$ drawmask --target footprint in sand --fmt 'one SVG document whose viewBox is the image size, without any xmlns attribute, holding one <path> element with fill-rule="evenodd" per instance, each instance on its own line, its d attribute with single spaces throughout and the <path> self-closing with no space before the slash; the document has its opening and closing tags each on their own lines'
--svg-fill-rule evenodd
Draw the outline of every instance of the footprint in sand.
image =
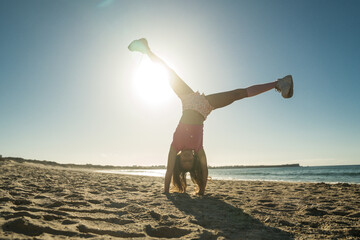
<svg viewBox="0 0 360 240">
<path fill-rule="evenodd" d="M 292 227 L 296 225 L 285 220 L 281 220 L 280 219 L 279 224 L 283 226 L 287 226 Z"/>
<path fill-rule="evenodd" d="M 155 206 L 159 206 L 163 204 L 159 203 L 158 203 L 154 202 L 156 203 L 151 203 L 148 205 Z"/>
<path fill-rule="evenodd" d="M 1 198 L 0 199 L 0 203 L 7 202 L 11 202 L 14 200 L 8 197 L 3 197 Z"/>
<path fill-rule="evenodd" d="M 273 201 L 269 199 L 261 199 L 259 200 L 258 201 L 260 206 L 264 206 L 267 207 L 272 208 L 277 206 L 277 204 L 272 203 Z"/>
<path fill-rule="evenodd" d="M 63 219 L 63 217 L 55 215 L 43 215 L 43 219 L 46 221 L 51 221 L 56 220 Z"/>
<path fill-rule="evenodd" d="M 145 231 L 150 237 L 167 238 L 180 238 L 190 233 L 191 231 L 192 230 L 178 228 L 176 227 L 159 227 L 155 228 L 150 225 L 146 225 L 145 230 Z"/>
<path fill-rule="evenodd" d="M 19 196 L 22 194 L 16 191 L 10 191 L 9 194 L 13 196 Z"/>
<path fill-rule="evenodd" d="M 315 207 L 311 208 L 309 208 L 305 209 L 306 213 L 306 215 L 315 216 L 322 216 L 328 214 L 326 211 L 320 210 Z"/>
<path fill-rule="evenodd" d="M 67 193 L 63 192 L 56 192 L 54 195 L 58 197 L 62 197 L 67 195 Z"/>
<path fill-rule="evenodd" d="M 24 216 L 34 219 L 38 219 L 42 217 L 40 216 L 34 215 L 28 212 L 24 211 L 19 211 L 21 212 L 17 212 L 7 215 L 3 213 L 1 214 L 4 214 L 3 218 L 7 220 L 9 219 L 21 217 L 26 217 Z"/>
<path fill-rule="evenodd" d="M 226 199 L 224 200 L 231 200 L 236 198 L 229 196 L 228 196 L 224 198 Z"/>
<path fill-rule="evenodd" d="M 74 221 L 66 219 L 67 220 L 62 221 L 62 225 L 69 225 L 76 224 L 79 222 L 75 221 Z"/>
<path fill-rule="evenodd" d="M 28 200 L 24 199 L 17 199 L 12 202 L 16 205 L 28 205 L 32 204 L 32 202 Z"/>
<path fill-rule="evenodd" d="M 11 207 L 13 210 L 18 211 L 36 212 L 44 212 L 54 214 L 60 216 L 65 216 L 70 215 L 66 212 L 53 210 L 46 210 L 39 208 L 30 208 L 22 206 L 18 206 L 20 207 Z"/>
<path fill-rule="evenodd" d="M 351 214 L 350 213 L 344 210 L 334 210 L 336 211 L 332 211 L 331 214 L 335 215 L 344 216 Z"/>
<path fill-rule="evenodd" d="M 349 236 L 358 237 L 355 239 L 359 239 L 360 237 L 360 230 L 354 228 L 347 231 L 347 232 Z"/>
<path fill-rule="evenodd" d="M 42 195 L 37 195 L 33 198 L 36 199 L 43 199 L 48 198 L 46 196 Z"/>
<path fill-rule="evenodd" d="M 150 216 L 154 219 L 158 221 L 162 220 L 161 219 L 161 215 L 160 214 L 155 212 L 155 210 L 154 212 L 153 210 L 149 212 Z"/>
<path fill-rule="evenodd" d="M 127 203 L 121 202 L 110 202 L 110 204 L 106 204 L 105 207 L 114 208 L 122 208 L 128 205 Z"/>
<path fill-rule="evenodd" d="M 146 236 L 142 233 L 138 233 L 130 232 L 119 231 L 103 230 L 90 228 L 84 225 L 78 225 L 77 227 L 80 232 L 87 233 L 92 233 L 100 235 L 107 235 L 120 238 L 133 238 L 140 237 L 144 237 Z"/>
<path fill-rule="evenodd" d="M 115 191 L 115 189 L 110 187 L 106 187 L 106 189 L 105 187 L 106 191 L 111 192 Z"/>
<path fill-rule="evenodd" d="M 89 191 L 89 193 L 93 194 L 97 194 L 96 195 L 101 193 L 98 191 Z"/>
<path fill-rule="evenodd" d="M 81 194 L 77 193 L 75 193 L 65 196 L 66 199 L 70 199 L 83 200 L 84 198 Z"/>
<path fill-rule="evenodd" d="M 90 199 L 91 200 L 86 200 L 89 202 L 93 204 L 101 204 L 102 202 L 98 200 Z"/>
<path fill-rule="evenodd" d="M 272 208 L 277 206 L 277 204 L 269 203 L 265 204 L 263 204 L 261 205 L 267 207 Z"/>
<path fill-rule="evenodd" d="M 10 221 L 6 223 L 2 226 L 3 231 L 9 231 L 30 236 L 38 236 L 44 233 L 47 233 L 55 235 L 62 235 L 70 237 L 78 235 L 78 233 L 69 231 L 63 231 L 54 229 L 50 227 L 45 227 L 38 225 L 36 225 L 32 223 L 26 219 L 22 218 L 19 218 L 12 221 Z"/>
<path fill-rule="evenodd" d="M 65 203 L 58 201 L 53 202 L 55 203 L 48 204 L 43 207 L 50 208 L 55 208 L 60 207 L 64 205 L 65 205 Z"/>
<path fill-rule="evenodd" d="M 121 189 L 121 190 L 126 191 L 135 192 L 133 191 L 138 191 L 138 188 L 136 187 L 124 187 L 122 188 Z"/>
<path fill-rule="evenodd" d="M 87 202 L 83 201 L 68 201 L 65 203 L 71 206 L 89 206 L 91 205 Z"/>
<path fill-rule="evenodd" d="M 347 216 L 349 217 L 354 218 L 360 218 L 360 212 L 356 212 L 358 213 L 354 213 Z"/>
</svg>

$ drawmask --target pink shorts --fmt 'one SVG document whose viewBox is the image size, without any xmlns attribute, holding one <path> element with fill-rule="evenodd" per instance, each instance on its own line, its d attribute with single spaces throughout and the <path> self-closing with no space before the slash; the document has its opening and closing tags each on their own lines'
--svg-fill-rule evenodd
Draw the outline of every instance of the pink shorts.
<svg viewBox="0 0 360 240">
<path fill-rule="evenodd" d="M 203 147 L 203 124 L 185 124 L 180 122 L 177 127 L 176 130 L 173 135 L 173 141 L 171 145 L 178 151 L 185 150 L 189 149 L 194 150 L 197 152 Z"/>
</svg>

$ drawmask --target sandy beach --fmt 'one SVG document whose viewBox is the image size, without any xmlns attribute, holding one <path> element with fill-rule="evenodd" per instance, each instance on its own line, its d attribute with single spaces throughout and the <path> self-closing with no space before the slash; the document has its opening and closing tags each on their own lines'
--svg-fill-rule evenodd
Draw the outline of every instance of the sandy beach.
<svg viewBox="0 0 360 240">
<path fill-rule="evenodd" d="M 163 194 L 163 178 L 99 173 L 88 170 L 77 170 L 26 163 L 18 163 L 7 160 L 0 162 L 0 226 L 0 239 L 64 239 L 68 238 L 107 239 L 121 238 L 140 239 L 174 238 L 187 239 L 360 239 L 360 184 L 297 183 L 248 181 L 209 181 L 206 195 L 201 197 L 193 195 L 191 185 L 188 194 L 172 193 L 168 195 Z"/>
</svg>

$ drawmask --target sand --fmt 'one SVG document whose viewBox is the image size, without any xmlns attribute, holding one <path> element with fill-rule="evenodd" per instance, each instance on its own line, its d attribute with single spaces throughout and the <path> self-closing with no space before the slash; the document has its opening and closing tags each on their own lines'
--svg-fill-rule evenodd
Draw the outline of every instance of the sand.
<svg viewBox="0 0 360 240">
<path fill-rule="evenodd" d="M 0 239 L 75 239 L 79 238 L 96 239 L 112 239 L 117 238 L 140 239 L 174 238 L 189 239 L 360 239 L 360 184 L 297 183 L 250 181 L 209 181 L 206 196 L 200 197 L 192 194 L 192 190 L 187 194 L 174 193 L 167 195 L 163 194 L 163 178 L 98 173 L 90 170 L 74 170 L 62 168 L 52 168 L 34 164 L 14 162 L 8 160 L 0 162 Z"/>
</svg>

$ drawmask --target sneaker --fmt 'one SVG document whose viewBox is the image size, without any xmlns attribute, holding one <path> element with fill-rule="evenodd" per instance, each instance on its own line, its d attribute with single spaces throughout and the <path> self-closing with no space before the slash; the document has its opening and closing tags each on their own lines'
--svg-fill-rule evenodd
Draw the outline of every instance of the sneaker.
<svg viewBox="0 0 360 240">
<path fill-rule="evenodd" d="M 143 38 L 136 40 L 132 41 L 128 47 L 129 50 L 132 51 L 137 51 L 145 54 L 150 50 L 148 44 L 147 40 L 144 38 Z"/>
<path fill-rule="evenodd" d="M 291 98 L 293 95 L 293 80 L 291 75 L 288 75 L 283 78 L 280 79 L 279 78 L 275 87 L 276 90 L 281 93 L 284 98 Z"/>
</svg>

